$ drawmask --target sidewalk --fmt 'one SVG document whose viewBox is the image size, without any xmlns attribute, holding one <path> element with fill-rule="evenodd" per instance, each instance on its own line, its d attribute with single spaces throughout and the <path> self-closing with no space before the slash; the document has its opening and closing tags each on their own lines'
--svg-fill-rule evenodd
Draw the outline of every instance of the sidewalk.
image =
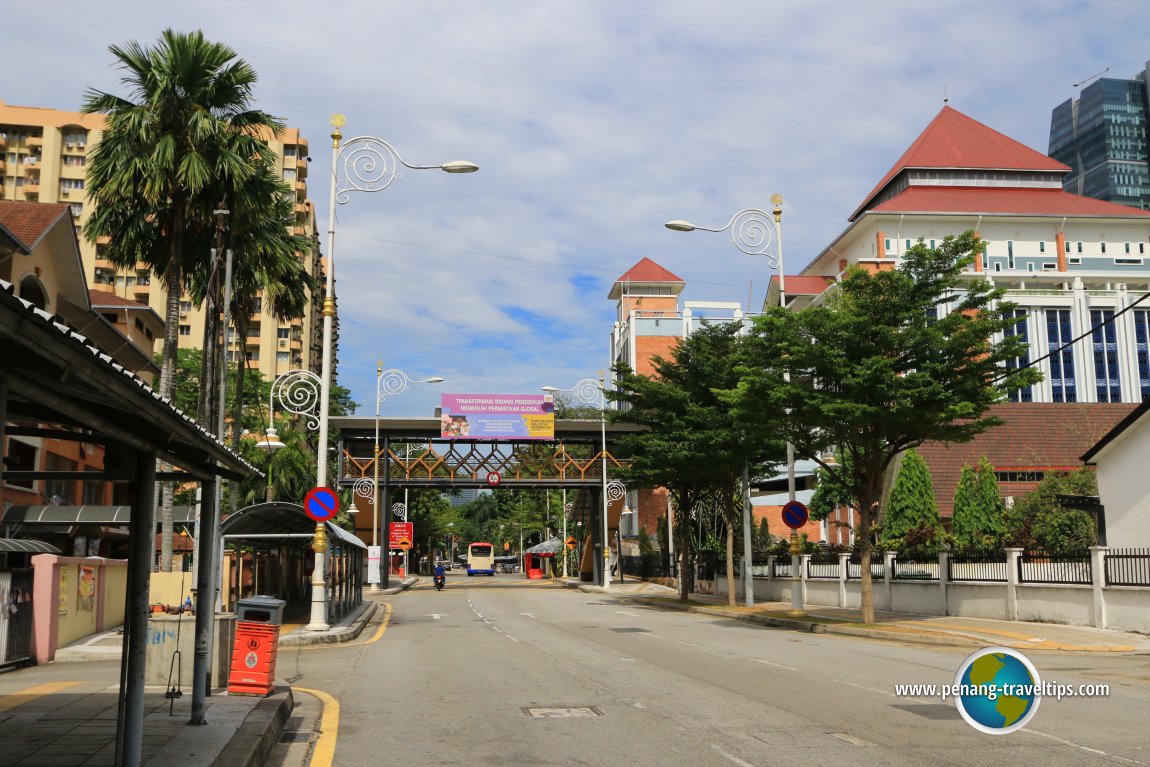
<svg viewBox="0 0 1150 767">
<path fill-rule="evenodd" d="M 654 584 L 640 582 L 614 583 L 609 589 L 569 580 L 565 585 L 584 591 L 614 593 L 636 603 L 663 609 L 686 611 L 794 630 L 900 642 L 973 648 L 991 646 L 1004 646 L 1026 651 L 1134 653 L 1150 652 L 1150 636 L 1135 633 L 1067 625 L 877 611 L 874 624 L 862 624 L 861 609 L 808 606 L 803 617 L 790 617 L 790 602 L 766 602 L 747 608 L 740 601 L 735 608 L 727 607 L 727 598 L 692 593 L 687 604 L 680 603 L 677 590 Z"/>
<path fill-rule="evenodd" d="M 58 650 L 56 660 L 47 665 L 25 667 L 0 673 L 0 765 L 51 765 L 62 767 L 114 764 L 122 635 L 114 631 L 93 636 Z M 146 687 L 143 739 L 143 764 L 159 767 L 177 763 L 183 767 L 242 767 L 262 764 L 281 735 L 295 704 L 291 687 L 280 683 L 267 698 L 232 695 L 218 688 L 205 701 L 206 726 L 188 726 L 191 712 L 191 683 L 185 682 L 178 698 L 165 698 L 166 688 Z M 392 588 L 365 596 L 363 604 L 326 632 L 304 632 L 301 625 L 284 625 L 279 644 L 286 646 L 346 642 L 357 638 L 379 607 L 373 597 L 390 595 L 413 587 L 420 579 L 409 576 Z"/>
</svg>

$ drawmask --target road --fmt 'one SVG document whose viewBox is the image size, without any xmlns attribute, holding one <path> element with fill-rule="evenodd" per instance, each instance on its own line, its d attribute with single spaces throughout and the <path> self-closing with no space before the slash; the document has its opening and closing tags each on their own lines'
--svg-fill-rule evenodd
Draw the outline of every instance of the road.
<svg viewBox="0 0 1150 767">
<path fill-rule="evenodd" d="M 998 737 L 977 732 L 964 722 L 951 702 L 895 696 L 896 683 L 949 684 L 969 651 L 801 633 L 708 617 L 638 607 L 612 595 L 583 593 L 515 576 L 470 579 L 455 573 L 442 593 L 425 586 L 389 599 L 391 607 L 385 632 L 370 626 L 354 646 L 285 650 L 278 659 L 278 676 L 295 686 L 323 691 L 339 702 L 339 721 L 333 764 L 540 765 L 858 765 L 995 765 L 1030 762 L 1048 767 L 1115 764 L 1150 765 L 1145 723 L 1150 720 L 1150 656 L 1033 653 L 1030 657 L 1046 681 L 1111 684 L 1109 697 L 1046 699 L 1024 731 Z M 277 764 L 296 765 L 306 748 L 281 746 Z"/>
</svg>

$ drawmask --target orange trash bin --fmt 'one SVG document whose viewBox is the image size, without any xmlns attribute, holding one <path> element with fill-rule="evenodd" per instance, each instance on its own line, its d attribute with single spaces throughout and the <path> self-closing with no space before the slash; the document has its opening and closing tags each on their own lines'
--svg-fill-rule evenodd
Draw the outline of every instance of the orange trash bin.
<svg viewBox="0 0 1150 767">
<path fill-rule="evenodd" d="M 227 691 L 231 694 L 267 696 L 273 691 L 279 634 L 284 601 L 269 597 L 257 597 L 238 601 L 235 641 Z"/>
</svg>

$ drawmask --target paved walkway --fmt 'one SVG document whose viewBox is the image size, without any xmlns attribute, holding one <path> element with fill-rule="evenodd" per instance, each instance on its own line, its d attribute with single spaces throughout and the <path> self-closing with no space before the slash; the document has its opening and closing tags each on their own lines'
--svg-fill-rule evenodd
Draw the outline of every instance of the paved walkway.
<svg viewBox="0 0 1150 767">
<path fill-rule="evenodd" d="M 15 669 L 0 674 L 0 767 L 42 765 L 58 767 L 114 765 L 122 635 L 112 630 L 59 649 L 54 663 Z M 290 686 L 279 684 L 267 698 L 231 695 L 219 688 L 205 700 L 205 726 L 188 726 L 192 709 L 190 683 L 178 698 L 165 698 L 165 687 L 146 687 L 142 754 L 144 765 L 192 767 L 261 765 L 279 737 L 295 703 Z M 351 641 L 359 635 L 379 605 L 367 598 L 362 606 L 326 632 L 305 632 L 302 624 L 285 624 L 281 630 L 280 645 L 314 644 Z M 395 594 L 416 584 L 419 579 L 410 577 L 377 595 Z"/>
<path fill-rule="evenodd" d="M 766 602 L 747 608 L 740 603 L 735 607 L 728 607 L 726 597 L 692 594 L 687 605 L 680 602 L 677 591 L 666 587 L 641 582 L 611 585 L 609 591 L 653 607 L 691 611 L 797 630 L 924 644 L 972 647 L 1004 646 L 1026 651 L 1061 652 L 1150 653 L 1150 636 L 1129 632 L 1056 624 L 926 615 L 878 611 L 875 624 L 863 624 L 860 609 L 809 606 L 802 617 L 790 616 L 790 602 Z M 567 585 L 590 591 L 602 589 L 575 581 Z"/>
</svg>

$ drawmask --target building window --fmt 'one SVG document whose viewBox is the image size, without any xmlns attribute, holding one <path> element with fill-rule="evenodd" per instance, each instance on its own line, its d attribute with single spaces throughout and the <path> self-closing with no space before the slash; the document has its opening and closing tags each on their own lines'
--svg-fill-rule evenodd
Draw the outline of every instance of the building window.
<svg viewBox="0 0 1150 767">
<path fill-rule="evenodd" d="M 278 327 L 277 330 L 277 339 L 285 340 L 290 338 L 290 328 L 286 327 Z"/>
<path fill-rule="evenodd" d="M 1022 309 L 1014 309 L 1012 316 L 1017 320 L 1015 324 L 1004 331 L 1004 335 L 1008 337 L 1018 336 L 1029 348 L 1029 337 L 1027 321 L 1027 312 Z M 1013 402 L 1029 402 L 1033 401 L 1032 387 L 1029 386 L 1014 390 L 1009 393 L 1009 399 Z M 1028 352 L 1023 355 L 1006 361 L 1006 368 L 1011 371 L 1026 367 L 1029 363 Z"/>
<path fill-rule="evenodd" d="M 1040 482 L 1044 479 L 1045 471 L 996 471 L 995 474 L 997 482 L 1006 482 L 1011 483 L 1026 482 L 1033 483 Z"/>
<path fill-rule="evenodd" d="M 191 336 L 191 325 L 179 324 L 179 336 Z"/>
<path fill-rule="evenodd" d="M 1077 242 L 1077 253 L 1082 254 L 1083 252 L 1083 244 L 1081 241 Z"/>
<path fill-rule="evenodd" d="M 1072 257 L 1067 258 L 1068 264 L 1075 265 L 1081 264 L 1082 260 L 1080 257 Z"/>
<path fill-rule="evenodd" d="M 1107 249 L 1106 242 L 1104 242 L 1104 241 L 1100 243 L 1100 250 L 1101 254 L 1105 255 L 1107 253 Z"/>
<path fill-rule="evenodd" d="M 37 449 L 33 446 L 11 437 L 8 441 L 8 451 L 5 461 L 6 468 L 11 471 L 34 471 L 37 467 Z M 15 480 L 6 478 L 4 483 L 10 486 L 34 490 L 34 480 Z"/>
<path fill-rule="evenodd" d="M 290 352 L 276 352 L 276 362 L 278 367 L 287 367 L 290 361 Z"/>
<path fill-rule="evenodd" d="M 87 505 L 104 505 L 105 497 L 105 488 L 103 482 L 84 481 L 82 487 L 83 504 Z"/>
<path fill-rule="evenodd" d="M 1131 252 L 1131 243 L 1127 242 L 1126 242 L 1124 246 L 1124 251 L 1127 255 Z"/>
<path fill-rule="evenodd" d="M 1143 265 L 1143 259 L 1137 258 L 1115 258 L 1113 262 L 1117 265 Z"/>
<path fill-rule="evenodd" d="M 1041 240 L 1038 244 L 1039 248 L 1039 253 L 1045 253 L 1045 242 Z"/>
<path fill-rule="evenodd" d="M 911 240 L 906 238 L 905 243 L 905 251 L 909 251 L 912 246 Z"/>
<path fill-rule="evenodd" d="M 1150 398 L 1150 310 L 1137 310 L 1133 311 L 1135 328 L 1136 351 L 1141 399 L 1144 401 Z"/>
<path fill-rule="evenodd" d="M 1068 240 L 1065 244 L 1065 252 L 1070 254 L 1071 250 L 1071 244 Z"/>
<path fill-rule="evenodd" d="M 1050 378 L 1053 402 L 1077 402 L 1076 389 L 1072 340 L 1071 313 L 1069 309 L 1046 309 L 1046 318 L 1049 359 L 1051 372 Z"/>
<path fill-rule="evenodd" d="M 1096 383 L 1098 402 L 1121 402 L 1118 354 L 1113 310 L 1091 310 L 1092 337 Z"/>
</svg>

